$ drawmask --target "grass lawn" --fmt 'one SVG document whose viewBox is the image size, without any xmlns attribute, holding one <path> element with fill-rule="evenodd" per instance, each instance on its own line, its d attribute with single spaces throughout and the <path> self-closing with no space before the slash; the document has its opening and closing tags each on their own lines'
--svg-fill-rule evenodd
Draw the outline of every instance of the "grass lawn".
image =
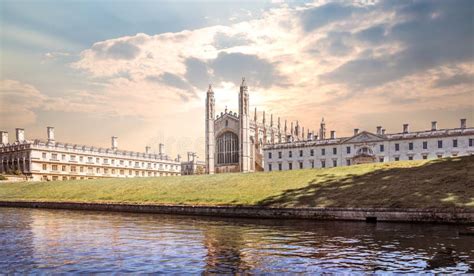
<svg viewBox="0 0 474 276">
<path fill-rule="evenodd" d="M 409 161 L 386 163 L 380 163 L 324 169 L 313 169 L 266 173 L 228 174 L 174 177 L 82 180 L 43 182 L 0 183 L 0 200 L 53 201 L 86 202 L 104 202 L 150 204 L 233 205 L 256 205 L 290 207 L 378 207 L 401 208 L 429 208 L 462 207 L 474 209 L 474 155 L 465 157 L 447 158 L 426 161 Z"/>
</svg>

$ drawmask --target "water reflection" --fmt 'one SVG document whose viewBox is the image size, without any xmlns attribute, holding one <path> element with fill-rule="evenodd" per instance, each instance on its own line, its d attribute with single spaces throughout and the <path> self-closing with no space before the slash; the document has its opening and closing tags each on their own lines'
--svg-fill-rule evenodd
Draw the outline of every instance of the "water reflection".
<svg viewBox="0 0 474 276">
<path fill-rule="evenodd" d="M 222 273 L 317 272 L 342 272 L 353 271 L 376 272 L 390 271 L 399 272 L 473 272 L 474 236 L 457 236 L 463 226 L 379 223 L 297 221 L 228 219 L 199 217 L 70 211 L 0 208 L 0 272 L 101 272 Z"/>
</svg>

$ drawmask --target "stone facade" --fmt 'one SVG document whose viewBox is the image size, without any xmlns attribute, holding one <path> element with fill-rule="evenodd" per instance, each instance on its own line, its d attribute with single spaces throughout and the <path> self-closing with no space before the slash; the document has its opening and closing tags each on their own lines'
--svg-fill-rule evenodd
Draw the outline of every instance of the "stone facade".
<svg viewBox="0 0 474 276">
<path fill-rule="evenodd" d="M 122 150 L 118 149 L 118 138 L 113 136 L 111 148 L 102 148 L 90 146 L 56 142 L 54 135 L 54 128 L 47 127 L 48 140 L 26 140 L 23 129 L 16 129 L 16 141 L 9 143 L 7 132 L 1 131 L 0 152 L 0 173 L 20 173 L 32 180 L 53 180 L 86 179 L 113 177 L 141 177 L 176 176 L 181 174 L 181 164 L 178 159 L 172 159 L 164 153 L 164 145 L 160 144 L 160 150 L 158 154 L 151 153 L 150 147 L 146 147 L 146 152 L 142 153 Z"/>
<path fill-rule="evenodd" d="M 264 147 L 264 156 L 265 171 L 273 171 L 346 166 L 364 163 L 430 159 L 454 156 L 470 155 L 474 154 L 474 128 L 466 128 L 466 119 L 462 119 L 459 128 L 437 129 L 437 122 L 432 122 L 432 126 L 429 130 L 413 132 L 409 131 L 409 124 L 404 124 L 402 133 L 386 134 L 384 129 L 377 127 L 375 133 L 354 129 L 354 135 L 350 137 L 336 138 L 335 132 L 331 130 L 331 135 L 328 139 L 324 137 L 325 128 L 324 119 L 321 125 L 320 137 L 308 135 L 307 139 L 303 141 L 269 144 Z"/>
<path fill-rule="evenodd" d="M 292 121 L 290 129 L 288 128 L 286 119 L 283 127 L 280 123 L 280 117 L 274 125 L 272 114 L 268 122 L 263 111 L 262 121 L 257 121 L 257 110 L 255 109 L 253 120 L 250 115 L 250 95 L 244 78 L 241 83 L 238 99 L 239 105 L 239 113 L 226 110 L 216 117 L 214 91 L 210 85 L 208 90 L 205 103 L 206 107 L 206 116 L 205 120 L 206 132 L 205 158 L 206 162 L 206 172 L 210 174 L 229 172 L 252 172 L 264 170 L 263 159 L 263 148 L 266 144 L 281 143 L 288 141 L 300 141 L 304 140 L 304 130 L 297 121 L 294 128 Z"/>
<path fill-rule="evenodd" d="M 181 175 L 189 175 L 204 174 L 205 172 L 205 162 L 203 161 L 199 161 L 197 156 L 195 152 L 188 152 L 187 155 L 187 161 L 185 161 L 181 162 Z"/>
</svg>

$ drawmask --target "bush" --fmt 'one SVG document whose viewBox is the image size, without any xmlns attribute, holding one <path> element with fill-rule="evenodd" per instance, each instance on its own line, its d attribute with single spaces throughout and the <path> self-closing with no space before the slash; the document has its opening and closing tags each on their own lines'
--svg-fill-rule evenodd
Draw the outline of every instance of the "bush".
<svg viewBox="0 0 474 276">
<path fill-rule="evenodd" d="M 4 175 L 0 175 L 0 181 L 3 180 L 7 180 L 7 179 Z"/>
<path fill-rule="evenodd" d="M 12 173 L 15 175 L 21 175 L 22 174 L 20 170 L 16 170 Z"/>
</svg>

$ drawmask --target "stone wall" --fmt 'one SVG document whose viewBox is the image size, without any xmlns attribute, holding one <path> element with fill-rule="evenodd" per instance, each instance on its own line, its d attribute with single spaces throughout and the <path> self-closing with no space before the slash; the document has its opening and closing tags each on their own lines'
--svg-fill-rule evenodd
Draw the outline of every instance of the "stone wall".
<svg viewBox="0 0 474 276">
<path fill-rule="evenodd" d="M 183 215 L 195 215 L 229 217 L 286 219 L 342 220 L 372 221 L 409 222 L 426 222 L 443 223 L 474 224 L 474 210 L 457 208 L 447 209 L 399 209 L 377 208 L 277 208 L 253 206 L 202 206 L 180 205 L 156 205 L 122 204 L 86 203 L 58 202 L 30 202 L 24 201 L 20 202 L 4 201 L 0 201 L 0 207 L 40 208 L 59 209 L 82 210 L 123 212 L 152 213 L 157 213 Z"/>
</svg>

